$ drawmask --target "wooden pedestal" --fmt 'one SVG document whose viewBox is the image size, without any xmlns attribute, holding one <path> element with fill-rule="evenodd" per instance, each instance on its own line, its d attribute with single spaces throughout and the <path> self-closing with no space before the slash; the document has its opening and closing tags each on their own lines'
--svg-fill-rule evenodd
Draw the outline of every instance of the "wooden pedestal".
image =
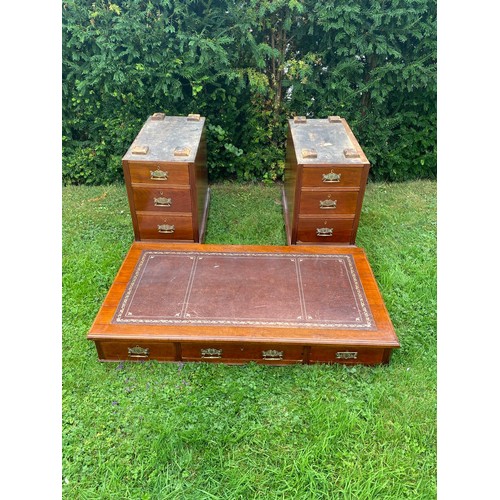
<svg viewBox="0 0 500 500">
<path fill-rule="evenodd" d="M 162 241 L 203 242 L 208 211 L 210 193 L 208 182 L 206 135 L 204 125 L 206 119 L 195 114 L 187 117 L 172 116 L 156 113 L 148 118 L 132 144 L 122 159 L 123 168 L 135 237 L 136 241 Z"/>
<path fill-rule="evenodd" d="M 289 121 L 284 178 L 283 205 L 286 231 L 288 244 L 297 245 L 354 245 L 358 228 L 365 189 L 370 168 L 370 164 L 345 119 L 336 116 L 332 116 L 327 119 L 295 119 Z"/>
</svg>

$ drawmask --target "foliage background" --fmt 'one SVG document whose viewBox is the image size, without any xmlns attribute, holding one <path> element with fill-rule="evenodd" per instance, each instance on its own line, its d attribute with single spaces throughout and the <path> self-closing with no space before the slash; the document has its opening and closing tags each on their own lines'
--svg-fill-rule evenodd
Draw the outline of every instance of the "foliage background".
<svg viewBox="0 0 500 500">
<path fill-rule="evenodd" d="M 206 117 L 209 149 L 209 172 L 212 181 L 225 179 L 279 181 L 283 172 L 287 119 L 294 115 L 305 115 L 312 118 L 340 115 L 346 118 L 372 164 L 371 179 L 394 181 L 436 177 L 436 31 L 437 13 L 436 0 L 230 0 L 69 0 L 62 3 L 62 113 L 63 183 L 68 184 L 106 184 L 122 179 L 121 158 L 149 114 L 160 111 L 173 115 L 199 113 Z"/>
</svg>

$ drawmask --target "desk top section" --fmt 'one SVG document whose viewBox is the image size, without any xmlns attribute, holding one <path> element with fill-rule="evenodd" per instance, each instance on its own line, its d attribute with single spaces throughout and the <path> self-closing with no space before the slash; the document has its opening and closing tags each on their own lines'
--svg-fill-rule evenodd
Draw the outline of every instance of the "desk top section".
<svg viewBox="0 0 500 500">
<path fill-rule="evenodd" d="M 399 343 L 364 251 L 356 247 L 330 247 L 306 246 L 302 247 L 177 244 L 134 242 L 87 337 L 92 340 L 141 339 L 150 341 L 191 342 L 199 341 L 305 343 L 309 345 L 352 345 L 377 348 L 398 347 Z"/>
</svg>

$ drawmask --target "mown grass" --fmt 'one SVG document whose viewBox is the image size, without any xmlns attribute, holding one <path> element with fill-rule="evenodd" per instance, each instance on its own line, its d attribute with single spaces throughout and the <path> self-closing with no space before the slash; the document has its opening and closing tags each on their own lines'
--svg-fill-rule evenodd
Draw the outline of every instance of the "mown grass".
<svg viewBox="0 0 500 500">
<path fill-rule="evenodd" d="M 428 499 L 436 497 L 436 182 L 419 181 L 400 184 L 368 184 L 357 241 L 367 254 L 403 348 L 393 354 L 390 365 L 382 367 L 306 366 L 273 367 L 256 365 L 234 366 L 199 363 L 98 363 L 94 345 L 85 336 L 134 237 L 124 186 L 63 187 L 63 497 L 70 499 Z M 285 244 L 279 186 L 220 184 L 213 186 L 206 242 L 236 244 Z"/>
</svg>

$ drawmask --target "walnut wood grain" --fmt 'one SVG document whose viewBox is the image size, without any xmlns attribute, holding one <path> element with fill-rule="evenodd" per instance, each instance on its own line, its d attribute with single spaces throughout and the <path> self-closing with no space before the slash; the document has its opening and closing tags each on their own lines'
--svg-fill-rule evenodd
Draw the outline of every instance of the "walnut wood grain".
<svg viewBox="0 0 500 500">
<path fill-rule="evenodd" d="M 263 343 L 259 344 L 247 343 L 229 343 L 211 342 L 208 340 L 203 342 L 185 343 L 181 343 L 181 356 L 183 361 L 191 361 L 220 362 L 232 364 L 241 364 L 253 361 L 260 363 L 279 365 L 299 363 L 303 363 L 305 347 L 301 345 L 287 344 L 269 344 Z M 214 354 L 207 352 L 210 349 L 216 350 Z"/>
<path fill-rule="evenodd" d="M 100 360 L 115 361 L 127 360 L 130 361 L 147 361 L 152 359 L 160 361 L 176 361 L 176 355 L 175 344 L 167 342 L 148 341 L 140 340 L 117 340 L 111 341 L 103 340 L 98 343 L 98 356 Z"/>
</svg>

